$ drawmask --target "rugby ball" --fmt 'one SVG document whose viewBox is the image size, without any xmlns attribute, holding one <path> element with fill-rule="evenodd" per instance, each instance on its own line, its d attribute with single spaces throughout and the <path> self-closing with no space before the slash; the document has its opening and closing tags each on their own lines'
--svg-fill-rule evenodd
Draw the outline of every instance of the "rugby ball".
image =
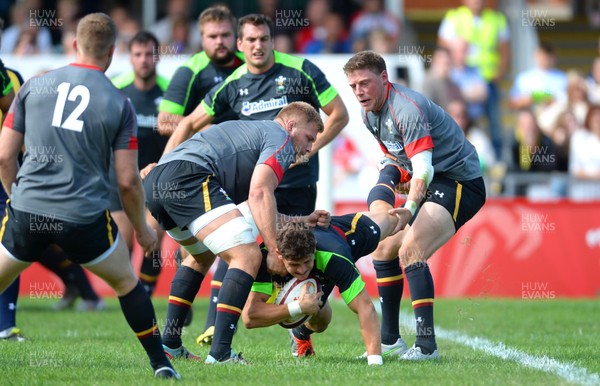
<svg viewBox="0 0 600 386">
<path fill-rule="evenodd" d="M 293 302 L 299 299 L 304 287 L 307 286 L 307 293 L 317 293 L 320 289 L 320 284 L 313 278 L 309 278 L 304 280 L 300 280 L 293 278 L 283 285 L 275 298 L 274 304 L 283 305 Z M 287 329 L 291 329 L 299 326 L 311 318 L 307 315 L 301 315 L 296 317 L 285 320 L 279 323 L 279 325 Z"/>
</svg>

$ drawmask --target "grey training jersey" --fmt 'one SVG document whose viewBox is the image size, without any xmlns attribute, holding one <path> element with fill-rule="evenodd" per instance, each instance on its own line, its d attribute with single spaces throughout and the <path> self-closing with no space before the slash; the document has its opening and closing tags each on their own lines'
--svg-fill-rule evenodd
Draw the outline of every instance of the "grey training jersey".
<svg viewBox="0 0 600 386">
<path fill-rule="evenodd" d="M 216 117 L 228 111 L 233 111 L 237 113 L 240 120 L 273 120 L 281 109 L 292 102 L 303 101 L 312 105 L 317 111 L 331 102 L 338 94 L 334 87 L 330 84 L 321 70 L 311 62 L 303 58 L 274 51 L 274 65 L 264 73 L 258 74 L 253 74 L 249 72 L 246 64 L 239 67 L 221 84 L 215 87 L 206 95 L 201 104 L 207 114 Z M 280 187 L 285 188 L 297 188 L 315 184 L 318 180 L 319 174 L 318 156 L 314 155 L 307 164 L 298 165 L 286 173 Z"/>
<path fill-rule="evenodd" d="M 396 157 L 412 175 L 412 167 L 410 159 L 415 154 L 428 149 L 432 149 L 432 162 L 435 174 L 439 174 L 448 178 L 464 181 L 470 180 L 481 176 L 479 160 L 474 146 L 468 142 L 461 129 L 449 115 L 440 107 L 419 93 L 406 87 L 389 82 L 387 99 L 380 112 L 363 112 L 363 119 L 367 128 L 379 142 L 383 151 Z"/>
<path fill-rule="evenodd" d="M 11 204 L 15 209 L 75 223 L 85 224 L 94 221 L 109 205 L 109 189 L 108 169 L 112 150 L 137 149 L 137 126 L 134 111 L 129 101 L 113 85 L 100 68 L 86 65 L 72 64 L 30 79 L 22 86 L 11 107 L 5 125 L 23 134 L 26 149 L 16 182 L 12 185 Z"/>
<path fill-rule="evenodd" d="M 277 123 L 273 121 L 228 121 L 210 127 L 203 131 L 197 133 L 192 137 L 161 158 L 158 165 L 177 160 L 189 161 L 200 165 L 213 173 L 231 199 L 237 204 L 243 202 L 248 198 L 250 183 L 255 166 L 261 164 L 266 164 L 272 168 L 280 183 L 284 173 L 295 159 L 292 141 L 286 131 Z"/>
</svg>

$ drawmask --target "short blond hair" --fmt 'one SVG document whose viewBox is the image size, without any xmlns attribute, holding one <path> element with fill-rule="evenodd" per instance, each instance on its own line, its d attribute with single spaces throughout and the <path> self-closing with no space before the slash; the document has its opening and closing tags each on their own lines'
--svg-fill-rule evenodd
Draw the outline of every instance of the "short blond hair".
<svg viewBox="0 0 600 386">
<path fill-rule="evenodd" d="M 104 57 L 115 43 L 117 35 L 117 29 L 113 20 L 107 14 L 101 13 L 93 13 L 87 15 L 80 20 L 77 26 L 76 36 L 77 46 L 82 54 L 98 59 Z"/>
<path fill-rule="evenodd" d="M 206 9 L 199 15 L 198 20 L 199 29 L 201 34 L 203 33 L 203 28 L 205 24 L 210 23 L 218 23 L 226 21 L 230 23 L 232 32 L 235 33 L 235 28 L 237 23 L 235 18 L 231 12 L 229 8 L 224 5 L 215 5 L 217 6 L 210 7 Z"/>
<path fill-rule="evenodd" d="M 307 103 L 300 101 L 296 101 L 298 102 L 293 102 L 284 107 L 280 111 L 277 115 L 278 118 L 287 119 L 300 118 L 304 118 L 307 124 L 310 123 L 317 123 L 319 133 L 324 132 L 324 127 L 323 122 L 319 113 L 314 107 Z"/>
</svg>

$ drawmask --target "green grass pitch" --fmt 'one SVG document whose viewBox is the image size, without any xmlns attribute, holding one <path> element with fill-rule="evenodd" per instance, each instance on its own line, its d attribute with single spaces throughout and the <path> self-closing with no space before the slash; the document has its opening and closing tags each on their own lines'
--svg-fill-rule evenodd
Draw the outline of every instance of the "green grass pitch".
<svg viewBox="0 0 600 386">
<path fill-rule="evenodd" d="M 317 357 L 299 360 L 290 356 L 288 332 L 279 326 L 248 331 L 240 324 L 233 346 L 252 362 L 252 366 L 208 366 L 201 363 L 175 361 L 174 365 L 183 377 L 181 384 L 223 385 L 391 385 L 537 385 L 600 384 L 600 303 L 596 300 L 508 300 L 475 298 L 471 299 L 437 299 L 435 305 L 438 346 L 442 359 L 434 362 L 408 363 L 388 359 L 381 367 L 368 367 L 365 362 L 353 359 L 365 351 L 356 316 L 343 304 L 333 300 L 334 316 L 328 331 L 312 336 Z M 104 311 L 83 313 L 72 311 L 54 312 L 49 308 L 54 300 L 20 298 L 17 323 L 27 338 L 26 342 L 0 342 L 0 385 L 133 385 L 166 383 L 154 380 L 145 354 L 124 320 L 116 299 L 107 299 L 108 308 Z M 194 305 L 194 322 L 184 331 L 183 342 L 189 350 L 205 358 L 209 349 L 195 345 L 195 338 L 202 331 L 208 300 L 199 298 Z M 410 328 L 411 311 L 404 299 L 401 333 L 409 346 L 414 342 L 414 330 Z M 154 302 L 161 330 L 164 323 L 167 302 L 165 298 L 155 298 Z"/>
</svg>

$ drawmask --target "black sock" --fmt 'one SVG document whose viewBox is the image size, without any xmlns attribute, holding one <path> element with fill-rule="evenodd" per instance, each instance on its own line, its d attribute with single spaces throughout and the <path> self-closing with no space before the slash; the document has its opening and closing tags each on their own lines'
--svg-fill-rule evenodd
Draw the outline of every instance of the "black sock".
<svg viewBox="0 0 600 386">
<path fill-rule="evenodd" d="M 401 269 L 398 256 L 390 261 L 383 261 L 373 260 L 373 264 L 375 269 L 382 317 L 381 332 L 382 344 L 392 345 L 400 338 L 399 323 L 399 315 L 400 305 L 404 284 L 404 276 Z"/>
<path fill-rule="evenodd" d="M 163 343 L 170 348 L 177 348 L 182 345 L 181 336 L 185 318 L 201 285 L 204 275 L 186 266 L 181 266 L 178 269 L 172 282 L 169 296 L 168 307 L 163 334 Z"/>
<path fill-rule="evenodd" d="M 226 272 L 219 295 L 219 302 L 217 305 L 217 313 L 215 323 L 215 332 L 210 351 L 210 355 L 219 361 L 224 360 L 229 358 L 231 350 L 231 343 L 236 330 L 238 321 L 254 280 L 252 276 L 242 270 L 235 268 L 230 268 Z"/>
<path fill-rule="evenodd" d="M 75 287 L 79 290 L 80 296 L 85 300 L 98 301 L 99 297 L 93 288 L 83 268 L 78 264 L 72 264 L 72 267 Z"/>
<path fill-rule="evenodd" d="M 0 332 L 12 327 L 16 327 L 16 310 L 18 298 L 18 294 L 20 285 L 20 274 L 0 295 Z"/>
<path fill-rule="evenodd" d="M 155 369 L 165 366 L 172 367 L 164 352 L 152 302 L 139 281 L 135 288 L 125 296 L 119 297 L 120 304 L 124 315 L 131 329 L 135 332 L 138 339 L 144 348 L 150 360 L 152 368 Z"/>
<path fill-rule="evenodd" d="M 393 206 L 394 206 L 396 197 L 395 190 L 396 185 L 400 182 L 400 171 L 394 166 L 386 166 L 380 173 L 377 183 L 370 191 L 367 199 L 368 207 L 375 201 L 382 200 Z"/>
<path fill-rule="evenodd" d="M 404 271 L 409 285 L 416 322 L 416 340 L 415 345 L 421 347 L 423 354 L 429 354 L 437 349 L 435 338 L 433 314 L 434 300 L 434 289 L 433 280 L 427 263 L 423 262 L 418 262 L 406 267 Z"/>
<path fill-rule="evenodd" d="M 297 339 L 306 340 L 310 339 L 311 334 L 314 332 L 306 327 L 304 324 L 301 325 L 292 329 L 293 334 Z"/>
<path fill-rule="evenodd" d="M 228 265 L 223 259 L 219 259 L 219 261 L 211 282 L 210 299 L 208 308 L 208 312 L 206 322 L 204 328 L 204 332 L 210 327 L 215 325 L 215 321 L 217 312 L 216 310 L 218 302 L 218 297 L 219 291 L 222 285 L 222 282 L 228 269 Z"/>
<path fill-rule="evenodd" d="M 139 275 L 140 281 L 149 295 L 152 296 L 162 267 L 161 254 L 161 250 L 155 250 L 151 252 L 151 257 L 143 257 L 140 271 Z"/>
</svg>

